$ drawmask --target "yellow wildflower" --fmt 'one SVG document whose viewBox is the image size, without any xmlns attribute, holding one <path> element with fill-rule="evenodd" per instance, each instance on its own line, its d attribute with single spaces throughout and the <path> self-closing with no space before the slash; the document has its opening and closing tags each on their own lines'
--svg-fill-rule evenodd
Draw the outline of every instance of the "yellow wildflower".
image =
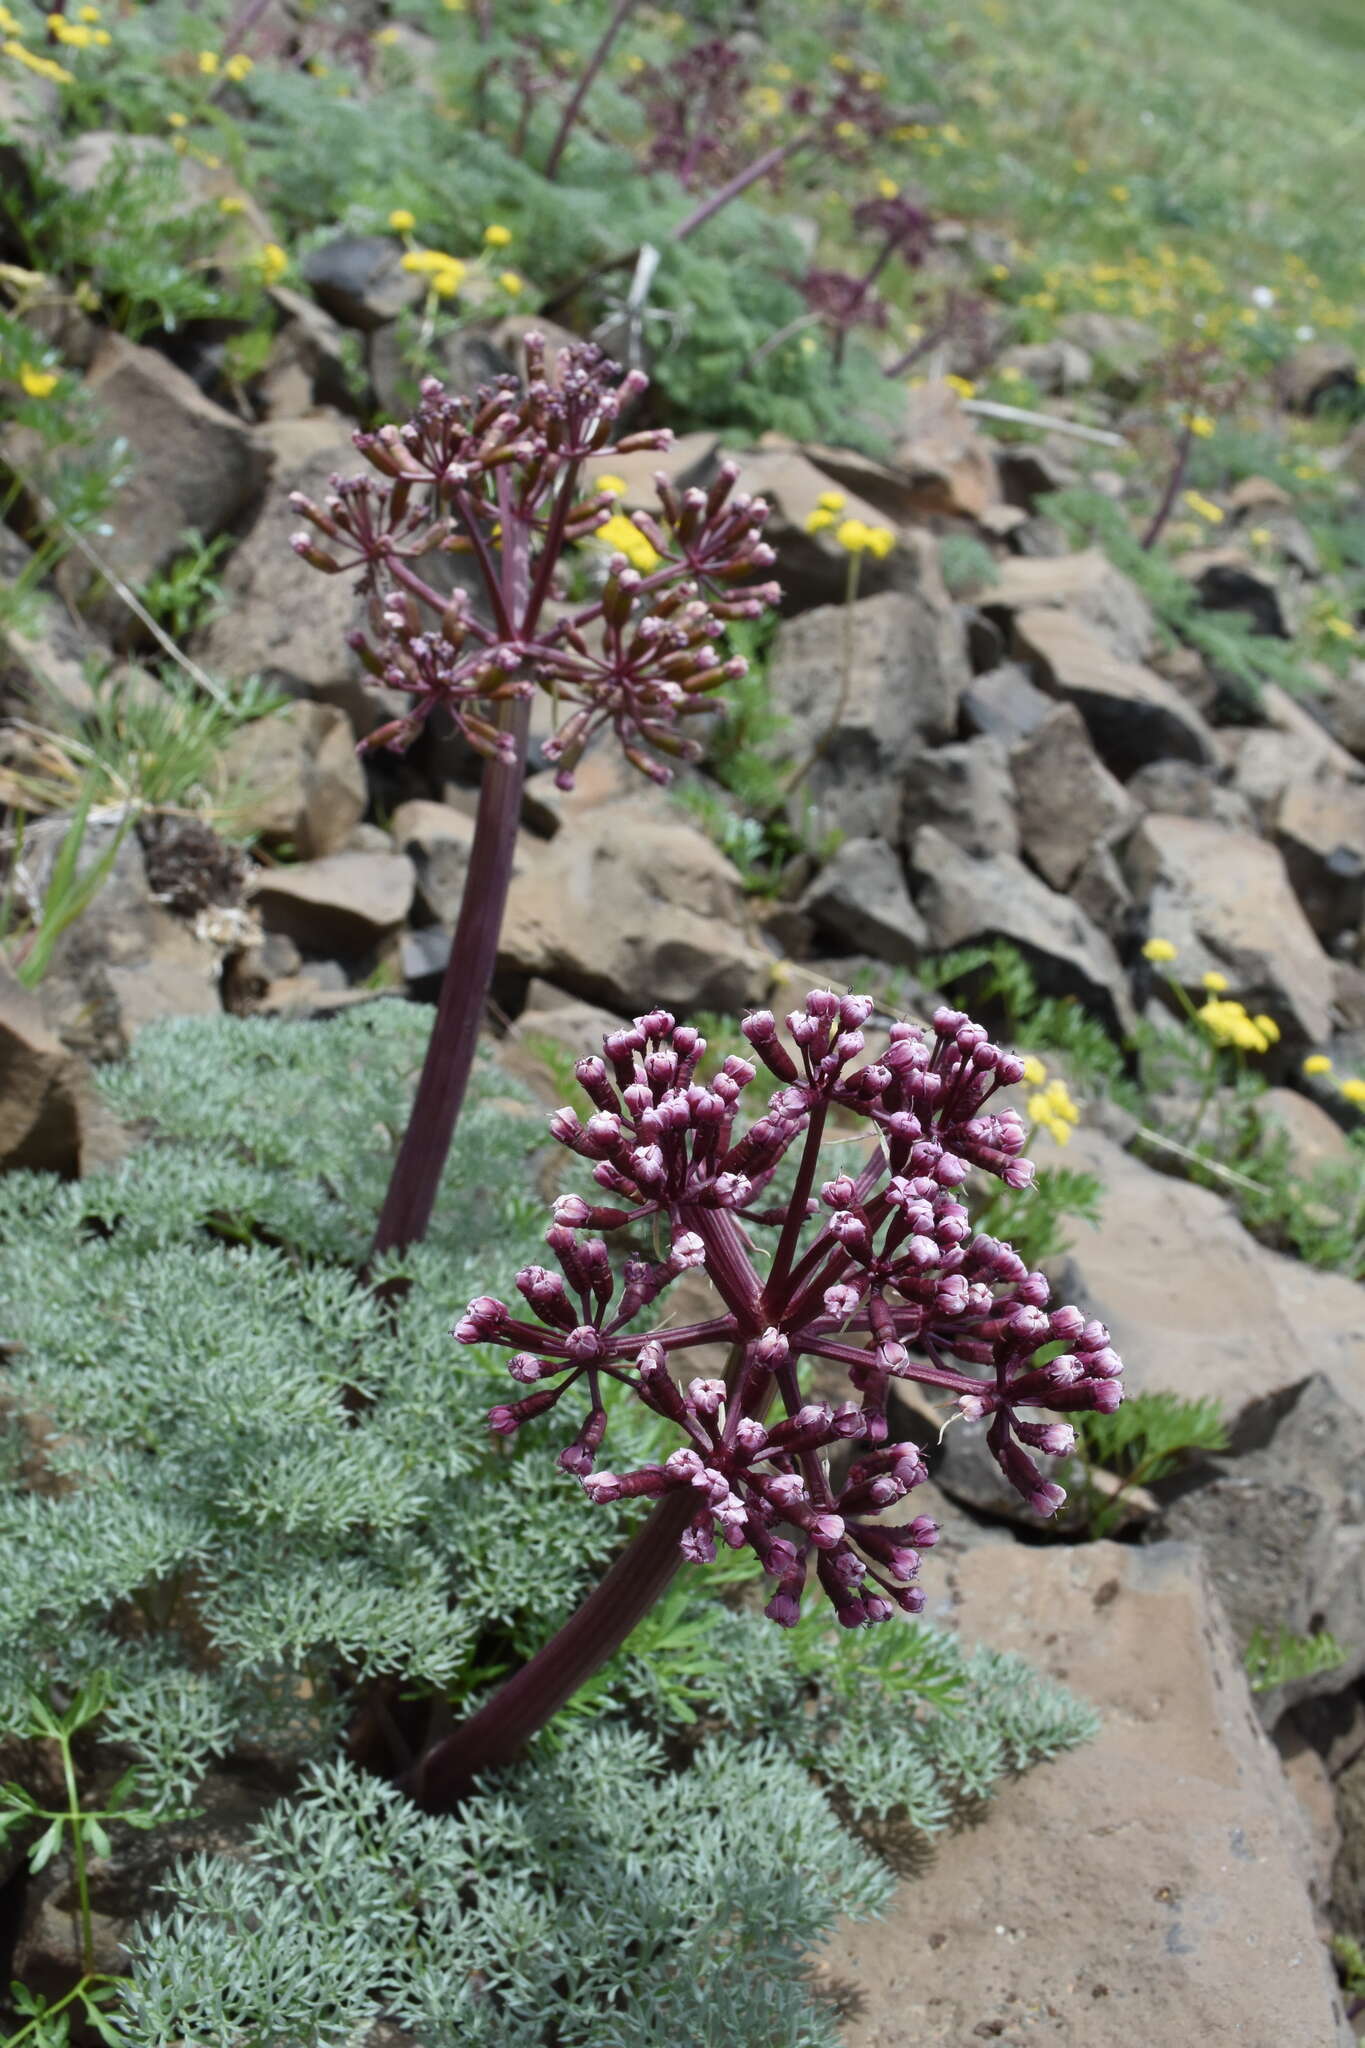
<svg viewBox="0 0 1365 2048">
<path fill-rule="evenodd" d="M 432 250 L 409 250 L 401 259 L 401 266 L 404 270 L 426 277 L 432 292 L 439 297 L 450 297 L 457 294 L 465 278 L 467 266 L 460 260 L 444 252 Z"/>
<path fill-rule="evenodd" d="M 1270 545 L 1274 537 L 1270 530 L 1262 525 L 1251 529 L 1248 537 L 1252 545 L 1257 548 L 1263 548 Z"/>
<path fill-rule="evenodd" d="M 181 112 L 173 111 L 166 116 L 168 125 L 177 130 L 184 128 L 187 124 L 187 116 Z"/>
<path fill-rule="evenodd" d="M 1079 1112 L 1064 1081 L 1055 1078 L 1045 1088 L 1029 1097 L 1027 1103 L 1028 1114 L 1034 1124 L 1047 1130 L 1057 1145 L 1064 1146 L 1069 1142 L 1072 1128 L 1079 1120 Z"/>
<path fill-rule="evenodd" d="M 227 60 L 223 68 L 226 76 L 234 82 L 241 83 L 254 68 L 254 60 L 244 53 L 236 53 Z"/>
<path fill-rule="evenodd" d="M 745 96 L 748 105 L 753 112 L 763 118 L 770 119 L 776 118 L 782 112 L 783 100 L 781 93 L 772 85 L 759 85 L 752 88 Z"/>
<path fill-rule="evenodd" d="M 77 48 L 88 48 L 95 42 L 95 34 L 92 29 L 77 22 L 69 22 L 61 14 L 52 14 L 47 17 L 47 25 L 54 39 L 62 45 Z"/>
<path fill-rule="evenodd" d="M 509 269 L 499 273 L 497 281 L 503 290 L 514 296 L 520 293 L 524 288 L 524 279 L 516 272 Z"/>
<path fill-rule="evenodd" d="M 1186 490 L 1183 494 L 1183 502 L 1200 518 L 1211 524 L 1221 524 L 1226 516 L 1220 507 L 1197 490 Z"/>
<path fill-rule="evenodd" d="M 613 474 L 603 474 L 593 480 L 593 490 L 615 497 L 623 496 L 628 488 L 625 480 Z"/>
<path fill-rule="evenodd" d="M 14 60 L 34 74 L 59 84 L 68 84 L 74 82 L 74 74 L 53 59 L 45 58 L 25 48 L 22 42 L 11 37 L 0 44 L 0 52 Z"/>
<path fill-rule="evenodd" d="M 55 388 L 59 381 L 58 373 L 41 369 L 27 361 L 20 366 L 19 377 L 20 384 L 27 395 L 36 399 L 47 398 Z"/>
<path fill-rule="evenodd" d="M 857 139 L 859 132 L 856 124 L 849 120 L 843 120 L 836 123 L 833 132 L 839 139 L 849 141 Z"/>
<path fill-rule="evenodd" d="M 1356 636 L 1356 630 L 1352 622 L 1336 612 L 1327 615 L 1322 621 L 1323 628 L 1328 634 L 1343 640 L 1353 640 Z"/>
<path fill-rule="evenodd" d="M 242 214 L 245 210 L 245 200 L 238 195 L 226 194 L 221 197 L 218 202 L 218 210 L 225 215 Z"/>
<path fill-rule="evenodd" d="M 1220 1000 L 1212 995 L 1196 1014 L 1215 1042 L 1221 1046 L 1233 1046 L 1240 1050 L 1257 1053 L 1265 1053 L 1274 1039 L 1261 1027 L 1270 1020 L 1251 1018 L 1241 1003 L 1231 1000 Z"/>
<path fill-rule="evenodd" d="M 1216 994 L 1225 992 L 1229 986 L 1227 978 L 1221 973 L 1211 971 L 1205 973 L 1201 978 L 1203 987 L 1210 992 Z"/>
<path fill-rule="evenodd" d="M 1108 189 L 1108 195 L 1118 205 L 1127 205 L 1131 196 L 1129 188 L 1122 183 L 1111 185 Z"/>
<path fill-rule="evenodd" d="M 805 532 L 813 535 L 833 527 L 837 521 L 834 512 L 817 506 L 808 516 L 805 522 Z"/>
<path fill-rule="evenodd" d="M 1043 1062 L 1035 1055 L 1024 1055 L 1024 1080 L 1032 1088 L 1041 1089 L 1047 1078 L 1047 1069 Z"/>
<path fill-rule="evenodd" d="M 1187 425 L 1192 434 L 1198 438 L 1205 439 L 1212 437 L 1215 432 L 1215 421 L 1206 414 L 1198 413 L 1188 416 Z"/>
<path fill-rule="evenodd" d="M 1172 942 L 1158 937 L 1152 937 L 1142 946 L 1143 957 L 1153 964 L 1164 964 L 1177 959 L 1178 949 Z"/>
<path fill-rule="evenodd" d="M 499 248 L 508 246 L 513 238 L 512 231 L 502 224 L 492 222 L 483 230 L 483 240 L 488 246 Z"/>
<path fill-rule="evenodd" d="M 630 565 L 645 575 L 660 565 L 662 558 L 642 531 L 625 515 L 616 513 L 595 531 L 593 538 L 626 557 Z"/>
<path fill-rule="evenodd" d="M 258 253 L 257 262 L 263 283 L 268 286 L 279 281 L 288 269 L 290 261 L 285 250 L 278 244 L 270 242 L 263 245 Z"/>
<path fill-rule="evenodd" d="M 899 193 L 899 185 L 892 179 L 884 175 L 877 178 L 877 187 L 879 195 L 886 199 L 895 198 Z"/>
<path fill-rule="evenodd" d="M 88 23 L 98 23 L 101 18 L 101 9 L 95 5 L 83 5 L 78 12 L 78 18 L 82 21 Z"/>
<path fill-rule="evenodd" d="M 375 32 L 372 37 L 372 41 L 376 46 L 385 47 L 391 47 L 400 41 L 400 32 L 398 28 L 391 24 Z"/>
<path fill-rule="evenodd" d="M 203 50 L 198 53 L 197 64 L 199 72 L 204 76 L 211 77 L 218 73 L 220 60 L 217 53 L 211 50 Z"/>
<path fill-rule="evenodd" d="M 823 509 L 833 512 L 843 510 L 846 504 L 846 498 L 843 492 L 835 490 L 830 490 L 821 493 L 817 501 L 818 505 Z"/>
<path fill-rule="evenodd" d="M 1353 1077 L 1340 1083 L 1340 1093 L 1355 1106 L 1365 1106 L 1365 1079 Z"/>
<path fill-rule="evenodd" d="M 1302 1071 L 1305 1076 L 1322 1076 L 1331 1073 L 1333 1063 L 1328 1056 L 1321 1054 L 1313 1054 L 1304 1059 L 1302 1063 Z"/>
<path fill-rule="evenodd" d="M 869 525 L 857 518 L 848 518 L 836 528 L 835 537 L 838 544 L 851 554 L 871 553 L 877 559 L 883 559 L 895 546 L 895 535 L 891 528 Z"/>
<path fill-rule="evenodd" d="M 407 208 L 396 208 L 389 213 L 388 220 L 388 226 L 396 232 L 405 233 L 415 228 L 416 222 L 415 215 Z"/>
<path fill-rule="evenodd" d="M 1274 1019 L 1263 1013 L 1257 1013 L 1252 1020 L 1254 1024 L 1271 1044 L 1277 1043 L 1281 1036 L 1280 1028 Z"/>
<path fill-rule="evenodd" d="M 976 386 L 972 380 L 950 372 L 944 380 L 947 384 L 960 398 L 969 399 L 975 395 Z"/>
</svg>

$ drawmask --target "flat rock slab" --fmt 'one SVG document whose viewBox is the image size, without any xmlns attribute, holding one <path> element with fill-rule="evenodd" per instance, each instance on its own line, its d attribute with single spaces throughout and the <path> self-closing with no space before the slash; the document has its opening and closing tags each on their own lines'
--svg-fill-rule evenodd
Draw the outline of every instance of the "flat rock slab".
<svg viewBox="0 0 1365 2048">
<path fill-rule="evenodd" d="M 1069 1220 L 1071 1246 L 1059 1292 L 1108 1322 L 1131 1392 L 1168 1391 L 1218 1400 L 1231 1426 L 1254 1400 L 1285 1391 L 1320 1369 L 1343 1394 L 1365 1413 L 1365 1289 L 1340 1274 L 1317 1270 L 1260 1246 L 1215 1192 L 1154 1171 L 1096 1130 L 1082 1128 L 1067 1151 L 1065 1164 L 1095 1172 L 1104 1189 L 1099 1223 Z"/>
<path fill-rule="evenodd" d="M 1308 1844 L 1275 1755 L 1258 1725 L 1227 1628 L 1193 1547 L 1167 1543 L 1144 1551 L 1103 1543 L 1050 1550 L 999 1544 L 968 1551 L 954 1567 L 955 1620 L 966 1638 L 1023 1655 L 1095 1705 L 1104 1718 L 1098 1739 L 1007 1784 L 985 1810 L 983 1822 L 937 1842 L 921 1875 L 903 1884 L 883 1921 L 840 1925 L 827 1952 L 829 1976 L 861 2002 L 845 2029 L 846 2048 L 916 2048 L 990 2040 L 1006 2048 L 1187 2048 L 1202 2041 L 1265 2048 L 1347 2048 L 1351 2042 L 1325 1948 L 1315 1934 L 1307 1886 Z"/>
</svg>

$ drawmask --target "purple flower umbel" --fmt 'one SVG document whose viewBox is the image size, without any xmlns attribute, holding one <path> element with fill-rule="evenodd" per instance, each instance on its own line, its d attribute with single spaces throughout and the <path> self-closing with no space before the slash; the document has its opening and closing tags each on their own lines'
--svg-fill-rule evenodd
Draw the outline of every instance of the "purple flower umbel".
<svg viewBox="0 0 1365 2048">
<path fill-rule="evenodd" d="M 865 1057 L 871 999 L 816 990 L 787 1019 L 787 1039 L 766 1010 L 750 1014 L 742 1027 L 752 1050 L 779 1085 L 755 1120 L 740 1122 L 741 1099 L 759 1076 L 755 1061 L 733 1055 L 703 1079 L 704 1039 L 660 1009 L 611 1034 L 575 1071 L 593 1110 L 585 1121 L 567 1107 L 550 1119 L 555 1138 L 591 1164 L 596 1196 L 562 1195 L 546 1238 L 557 1267 L 529 1266 L 516 1277 L 524 1313 L 486 1295 L 471 1302 L 455 1333 L 462 1341 L 504 1344 L 522 1397 L 491 1410 L 490 1427 L 509 1435 L 578 1389 L 587 1411 L 559 1461 L 596 1501 L 684 1494 L 691 1505 L 680 1549 L 693 1562 L 748 1544 L 777 1585 L 766 1612 L 781 1624 L 796 1622 L 812 1557 L 819 1582 L 846 1627 L 920 1610 L 919 1554 L 938 1534 L 928 1517 L 881 1522 L 927 1475 L 917 1447 L 889 1441 L 887 1398 L 892 1380 L 911 1380 L 946 1394 L 966 1418 L 991 1418 L 987 1441 L 1008 1479 L 1039 1514 L 1052 1514 L 1065 1497 L 1030 1454 L 1063 1455 L 1073 1447 L 1071 1426 L 1019 1411 L 1116 1408 L 1122 1366 L 1103 1327 L 1069 1306 L 1049 1310 L 1049 1284 L 1007 1245 L 973 1231 L 958 1192 L 974 1167 L 1021 1188 L 1032 1179 L 1022 1120 L 996 1097 L 1023 1076 L 1023 1064 L 959 1011 L 938 1009 L 929 1034 L 897 1022 L 874 1057 Z M 622 1473 L 596 1467 L 608 1424 L 602 1386 L 615 1379 L 679 1429 L 679 1447 L 661 1463 Z M 704 1268 L 717 1297 L 715 1314 L 691 1325 L 639 1327 L 681 1273 Z M 817 1183 L 822 1143 L 834 1127 L 870 1123 L 873 1149 L 864 1165 Z M 732 1346 L 727 1378 L 674 1376 L 675 1354 L 720 1341 Z M 842 1369 L 854 1400 L 806 1398 L 801 1367 L 815 1359 Z M 632 1249 L 616 1267 L 603 1236 L 649 1222 L 665 1253 L 651 1257 Z M 797 1161 L 791 1196 L 775 1200 L 772 1183 L 790 1153 Z M 776 1237 L 770 1257 L 755 1250 L 763 1234 Z"/>
</svg>

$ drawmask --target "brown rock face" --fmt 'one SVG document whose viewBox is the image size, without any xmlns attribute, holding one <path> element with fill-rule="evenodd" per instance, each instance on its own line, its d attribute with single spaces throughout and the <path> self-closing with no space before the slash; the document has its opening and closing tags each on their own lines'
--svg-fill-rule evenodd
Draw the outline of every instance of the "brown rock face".
<svg viewBox="0 0 1365 2048">
<path fill-rule="evenodd" d="M 1315 932 L 1325 941 L 1356 932 L 1365 909 L 1365 784 L 1324 777 L 1320 779 L 1295 779 L 1285 789 L 1275 814 L 1274 833 L 1292 885 Z"/>
<path fill-rule="evenodd" d="M 1152 611 L 1136 586 L 1096 548 L 1075 553 L 1052 557 L 1006 557 L 984 598 L 985 609 L 1008 616 L 1042 609 L 1067 611 L 1094 629 L 1117 659 L 1134 663 L 1146 660 L 1157 643 Z"/>
<path fill-rule="evenodd" d="M 1065 1163 L 1095 1172 L 1105 1189 L 1099 1223 L 1069 1223 L 1072 1245 L 1060 1291 L 1109 1323 L 1133 1392 L 1177 1390 L 1191 1398 L 1213 1397 L 1231 1426 L 1260 1398 L 1283 1393 L 1316 1367 L 1365 1411 L 1365 1291 L 1342 1275 L 1317 1271 L 1258 1245 L 1217 1194 L 1150 1169 L 1094 1129 L 1080 1129 L 1068 1149 Z"/>
<path fill-rule="evenodd" d="M 1079 615 L 1063 609 L 1020 610 L 1014 621 L 1016 643 L 1022 656 L 1033 663 L 1041 687 L 1077 706 L 1104 763 L 1122 780 L 1151 761 L 1174 757 L 1210 765 L 1218 759 L 1213 736 L 1204 721 L 1171 684 L 1151 670 L 1113 653 L 1105 635 Z"/>
<path fill-rule="evenodd" d="M 112 435 L 126 439 L 133 467 L 131 477 L 116 496 L 99 552 L 133 586 L 165 567 L 185 548 L 188 528 L 213 537 L 252 504 L 263 487 L 268 467 L 267 451 L 240 421 L 205 397 L 191 379 L 159 353 L 110 332 L 102 341 L 86 378 L 86 389 Z M 60 566 L 56 580 L 64 595 L 113 632 L 127 633 L 131 617 L 113 594 L 93 595 L 92 571 L 81 555 L 72 551 Z"/>
<path fill-rule="evenodd" d="M 337 852 L 320 859 L 261 871 L 254 880 L 252 898 L 267 930 L 285 935 L 306 952 L 353 957 L 362 954 L 399 928 L 411 907 L 415 885 L 414 865 L 403 855 L 389 852 Z"/>
<path fill-rule="evenodd" d="M 27 1168 L 71 1175 L 79 1171 L 81 1143 L 81 1091 L 78 1063 L 46 1026 L 36 997 L 0 962 L 0 1170 Z"/>
<path fill-rule="evenodd" d="M 1068 888 L 1094 845 L 1111 845 L 1127 834 L 1140 814 L 1137 805 L 1096 756 L 1080 714 L 1070 705 L 1059 705 L 1039 728 L 1016 746 L 1009 759 L 1018 801 L 1019 828 L 1024 852 L 1051 886 L 1062 891 Z"/>
<path fill-rule="evenodd" d="M 368 798 L 365 777 L 356 753 L 352 727 L 343 712 L 333 706 L 298 702 L 242 728 L 225 751 L 222 770 L 236 827 L 276 844 L 287 841 L 304 857 L 320 857 L 339 851 L 364 813 Z"/>
<path fill-rule="evenodd" d="M 895 461 L 908 486 L 914 516 L 934 514 L 978 519 L 1001 500 L 1001 487 L 993 451 L 962 408 L 959 396 L 945 380 L 934 380 L 909 391 L 903 430 L 895 445 Z"/>
<path fill-rule="evenodd" d="M 1083 2048 L 1181 2048 L 1198 2041 L 1257 2048 L 1345 2048 L 1351 2039 L 1308 1898 L 1309 1847 L 1276 1758 L 1255 1720 L 1235 1647 L 1193 1549 L 1172 1543 L 1144 1551 L 1103 1543 L 1054 1551 L 989 1544 L 966 1553 L 956 1570 L 956 1621 L 965 1636 L 1029 1658 L 1097 1707 L 1104 1719 L 1097 1740 L 1009 1783 L 991 1803 L 984 1823 L 937 1842 L 923 1875 L 904 1884 L 885 1921 L 841 1926 L 831 1949 L 831 1974 L 862 1999 L 844 2034 L 848 2048 L 963 2048 L 979 2039 Z"/>
<path fill-rule="evenodd" d="M 888 592 L 856 602 L 851 609 L 851 633 L 844 606 L 818 608 L 782 624 L 774 642 L 769 678 L 774 704 L 790 721 L 789 743 L 798 762 L 821 748 L 802 784 L 801 795 L 813 801 L 820 830 L 834 825 L 851 836 L 897 837 L 901 778 L 923 740 L 947 740 L 955 728 L 958 693 L 967 680 L 962 652 L 935 606 L 901 592 Z"/>
<path fill-rule="evenodd" d="M 1329 1036 L 1333 967 L 1298 903 L 1279 852 L 1262 839 L 1201 819 L 1150 814 L 1128 842 L 1124 865 L 1136 897 L 1147 911 L 1150 932 L 1172 942 L 1179 949 L 1175 969 L 1186 986 L 1196 991 L 1205 972 L 1219 972 L 1228 980 L 1228 996 L 1274 1018 L 1284 1035 L 1283 1059 Z"/>
</svg>

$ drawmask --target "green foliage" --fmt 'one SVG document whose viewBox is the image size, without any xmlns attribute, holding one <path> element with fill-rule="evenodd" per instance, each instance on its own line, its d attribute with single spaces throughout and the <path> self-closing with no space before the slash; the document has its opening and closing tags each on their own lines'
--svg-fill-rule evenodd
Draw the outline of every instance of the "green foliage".
<svg viewBox="0 0 1365 2048">
<path fill-rule="evenodd" d="M 184 535 L 189 547 L 164 570 L 149 577 L 140 594 L 145 607 L 175 640 L 182 640 L 193 630 L 208 623 L 222 609 L 223 591 L 213 573 L 216 564 L 231 545 L 230 537 L 220 536 L 210 541 L 193 528 Z"/>
<path fill-rule="evenodd" d="M 1130 1393 L 1112 1414 L 1080 1413 L 1075 1416 L 1078 1475 L 1073 1467 L 1071 1483 L 1078 1484 L 1076 1507 L 1085 1519 L 1091 1537 L 1108 1535 L 1121 1519 L 1125 1493 L 1169 1475 L 1190 1452 L 1215 1454 L 1227 1448 L 1226 1428 L 1218 1403 L 1210 1398 L 1189 1399 L 1174 1393 Z M 1108 1493 L 1096 1485 L 1096 1471 L 1103 1470 L 1121 1483 Z"/>
<path fill-rule="evenodd" d="M 1104 1091 L 1120 1101 L 1132 1100 L 1122 1052 L 1097 1018 L 1089 1014 L 1072 998 L 1041 997 L 1035 975 L 1018 949 L 1003 940 L 987 945 L 968 946 L 925 959 L 918 971 L 925 985 L 953 993 L 955 1000 L 970 1001 L 975 1011 L 996 1016 L 1007 1038 L 1025 1052 L 1064 1056 L 1068 1070 L 1080 1086 Z"/>
<path fill-rule="evenodd" d="M 1243 1655 L 1251 1689 L 1256 1692 L 1270 1691 L 1281 1685 L 1335 1669 L 1345 1662 L 1346 1651 L 1327 1630 L 1300 1636 L 1283 1627 L 1273 1632 L 1259 1626 L 1253 1633 Z"/>
<path fill-rule="evenodd" d="M 972 536 L 949 532 L 942 537 L 939 544 L 939 562 L 944 581 L 950 594 L 956 598 L 975 597 L 986 591 L 998 580 L 999 572 L 995 557 L 984 543 Z"/>
<path fill-rule="evenodd" d="M 93 776 L 85 781 L 59 848 L 41 901 L 27 920 L 18 907 L 18 880 L 24 858 L 24 820 L 17 818 L 0 896 L 0 956 L 8 955 L 16 977 L 26 988 L 36 988 L 49 966 L 59 938 L 91 904 L 109 876 L 134 814 L 128 806 L 102 851 L 82 869 L 80 859 L 96 788 Z"/>
</svg>

